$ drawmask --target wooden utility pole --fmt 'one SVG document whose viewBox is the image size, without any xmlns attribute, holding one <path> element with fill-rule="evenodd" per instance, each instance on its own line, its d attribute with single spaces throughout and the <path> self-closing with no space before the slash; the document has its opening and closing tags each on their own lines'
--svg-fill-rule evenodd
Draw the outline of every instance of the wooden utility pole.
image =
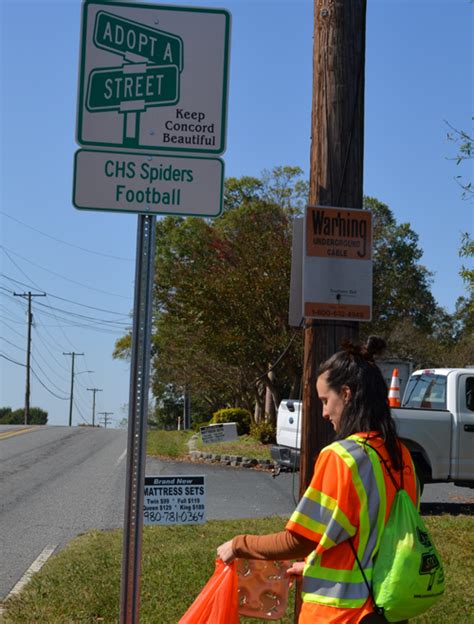
<svg viewBox="0 0 474 624">
<path fill-rule="evenodd" d="M 100 391 L 102 391 L 102 389 L 96 388 L 87 388 L 87 391 L 89 391 L 93 392 L 92 414 L 92 425 L 94 428 L 95 424 L 95 413 L 96 397 L 96 393 Z"/>
<path fill-rule="evenodd" d="M 84 356 L 84 353 L 70 352 L 66 352 L 68 353 L 63 352 L 63 355 L 69 355 L 72 357 L 71 372 L 71 385 L 70 390 L 69 413 L 69 421 L 68 426 L 71 427 L 72 425 L 73 399 L 74 388 L 75 364 L 75 356 L 78 355 Z"/>
<path fill-rule="evenodd" d="M 364 77 L 366 0 L 315 0 L 314 7 L 313 98 L 312 107 L 312 138 L 310 158 L 310 187 L 309 204 L 362 209 L 363 193 Z M 358 339 L 358 323 L 307 319 L 305 323 L 305 338 L 303 384 L 302 442 L 300 472 L 300 496 L 304 493 L 311 479 L 315 460 L 320 450 L 333 439 L 333 427 L 322 419 L 322 409 L 315 390 L 316 372 L 319 365 L 339 349 L 342 338 Z"/>
<path fill-rule="evenodd" d="M 310 158 L 310 187 L 309 204 L 362 209 L 363 195 L 364 80 L 366 0 L 314 0 L 313 92 L 312 107 L 312 136 Z M 339 349 L 342 339 L 347 338 L 355 342 L 358 338 L 358 322 L 305 319 L 305 330 L 303 382 L 303 402 L 300 471 L 300 497 L 304 493 L 311 480 L 315 461 L 321 449 L 333 440 L 334 433 L 332 426 L 322 419 L 322 406 L 316 395 L 316 372 L 320 364 Z M 295 620 L 297 622 L 300 606 L 300 591 L 296 591 Z"/>
<path fill-rule="evenodd" d="M 46 296 L 46 293 L 34 294 L 30 291 L 26 293 L 12 293 L 16 296 L 19 296 L 28 299 L 28 314 L 27 337 L 27 350 L 26 373 L 25 401 L 24 412 L 24 424 L 27 425 L 30 419 L 29 417 L 30 407 L 30 397 L 31 387 L 30 383 L 31 363 L 31 329 L 33 321 L 32 306 L 32 297 Z"/>
</svg>

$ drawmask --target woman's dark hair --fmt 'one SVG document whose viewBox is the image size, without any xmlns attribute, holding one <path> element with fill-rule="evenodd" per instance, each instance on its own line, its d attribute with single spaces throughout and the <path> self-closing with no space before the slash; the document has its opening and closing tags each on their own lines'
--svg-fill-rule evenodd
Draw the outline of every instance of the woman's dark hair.
<svg viewBox="0 0 474 624">
<path fill-rule="evenodd" d="M 383 338 L 376 336 L 370 336 L 364 346 L 354 345 L 347 341 L 342 343 L 342 350 L 337 352 L 320 366 L 317 372 L 317 376 L 327 373 L 326 381 L 329 387 L 337 393 L 341 393 L 343 385 L 349 387 L 351 391 L 351 397 L 345 406 L 342 415 L 337 439 L 343 439 L 355 433 L 362 432 L 377 431 L 383 439 L 392 462 L 393 467 L 397 470 L 401 468 L 401 452 L 396 430 L 396 426 L 391 414 L 388 402 L 388 388 L 381 371 L 375 363 L 374 356 L 382 353 L 386 347 L 386 343 Z"/>
</svg>

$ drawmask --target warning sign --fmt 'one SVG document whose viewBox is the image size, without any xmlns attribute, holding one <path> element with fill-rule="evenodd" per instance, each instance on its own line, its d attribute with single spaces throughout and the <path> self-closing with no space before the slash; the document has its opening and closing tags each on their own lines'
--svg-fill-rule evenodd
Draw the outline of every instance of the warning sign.
<svg viewBox="0 0 474 624">
<path fill-rule="evenodd" d="M 303 316 L 311 318 L 363 321 L 371 321 L 372 295 L 372 216 L 369 211 L 321 206 L 309 206 L 306 213 L 305 234 L 305 246 L 303 274 Z"/>
<path fill-rule="evenodd" d="M 339 208 L 317 207 L 308 207 L 308 217 L 306 233 L 307 241 L 307 256 L 329 257 L 359 260 L 370 260 L 372 256 L 372 240 L 371 213 L 364 210 L 348 210 Z"/>
</svg>

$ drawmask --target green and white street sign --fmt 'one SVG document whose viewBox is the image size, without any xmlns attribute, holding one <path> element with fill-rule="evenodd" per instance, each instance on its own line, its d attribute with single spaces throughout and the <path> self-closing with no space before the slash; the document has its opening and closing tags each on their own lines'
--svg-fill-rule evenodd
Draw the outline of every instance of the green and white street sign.
<svg viewBox="0 0 474 624">
<path fill-rule="evenodd" d="M 217 217 L 222 211 L 222 204 L 224 177 L 224 164 L 221 159 L 190 156 L 186 157 L 122 151 L 102 151 L 83 149 L 76 151 L 74 172 L 73 203 L 75 207 L 81 209 L 150 214 L 169 214 L 189 216 Z"/>
<path fill-rule="evenodd" d="M 119 149 L 123 148 L 156 151 L 204 153 L 218 155 L 225 151 L 230 27 L 230 14 L 226 10 L 121 2 L 91 1 L 83 2 L 82 17 L 82 32 L 77 123 L 77 141 L 81 146 Z"/>
<path fill-rule="evenodd" d="M 157 64 L 174 64 L 182 72 L 182 42 L 180 38 L 161 31 L 155 28 L 151 28 L 105 11 L 101 11 L 96 14 L 93 41 L 96 47 L 122 55 L 127 61 L 134 62 L 144 61 Z"/>
<path fill-rule="evenodd" d="M 144 71 L 130 71 L 130 66 L 125 65 L 121 68 L 101 69 L 90 72 L 86 104 L 87 110 L 92 112 L 97 111 L 115 110 L 124 111 L 140 111 L 153 106 L 164 106 L 176 103 L 179 99 L 179 76 L 176 66 L 136 65 Z"/>
</svg>

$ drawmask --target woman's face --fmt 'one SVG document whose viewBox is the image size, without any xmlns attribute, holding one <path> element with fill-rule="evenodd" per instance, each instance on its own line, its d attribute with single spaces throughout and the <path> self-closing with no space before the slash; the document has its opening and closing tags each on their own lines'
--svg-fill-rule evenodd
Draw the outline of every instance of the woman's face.
<svg viewBox="0 0 474 624">
<path fill-rule="evenodd" d="M 327 378 L 328 372 L 324 372 L 317 380 L 316 387 L 319 398 L 322 402 L 323 408 L 322 417 L 330 421 L 336 433 L 339 432 L 342 414 L 345 406 L 351 395 L 351 392 L 348 386 L 343 386 L 341 392 L 339 393 L 329 387 L 327 383 Z"/>
</svg>

